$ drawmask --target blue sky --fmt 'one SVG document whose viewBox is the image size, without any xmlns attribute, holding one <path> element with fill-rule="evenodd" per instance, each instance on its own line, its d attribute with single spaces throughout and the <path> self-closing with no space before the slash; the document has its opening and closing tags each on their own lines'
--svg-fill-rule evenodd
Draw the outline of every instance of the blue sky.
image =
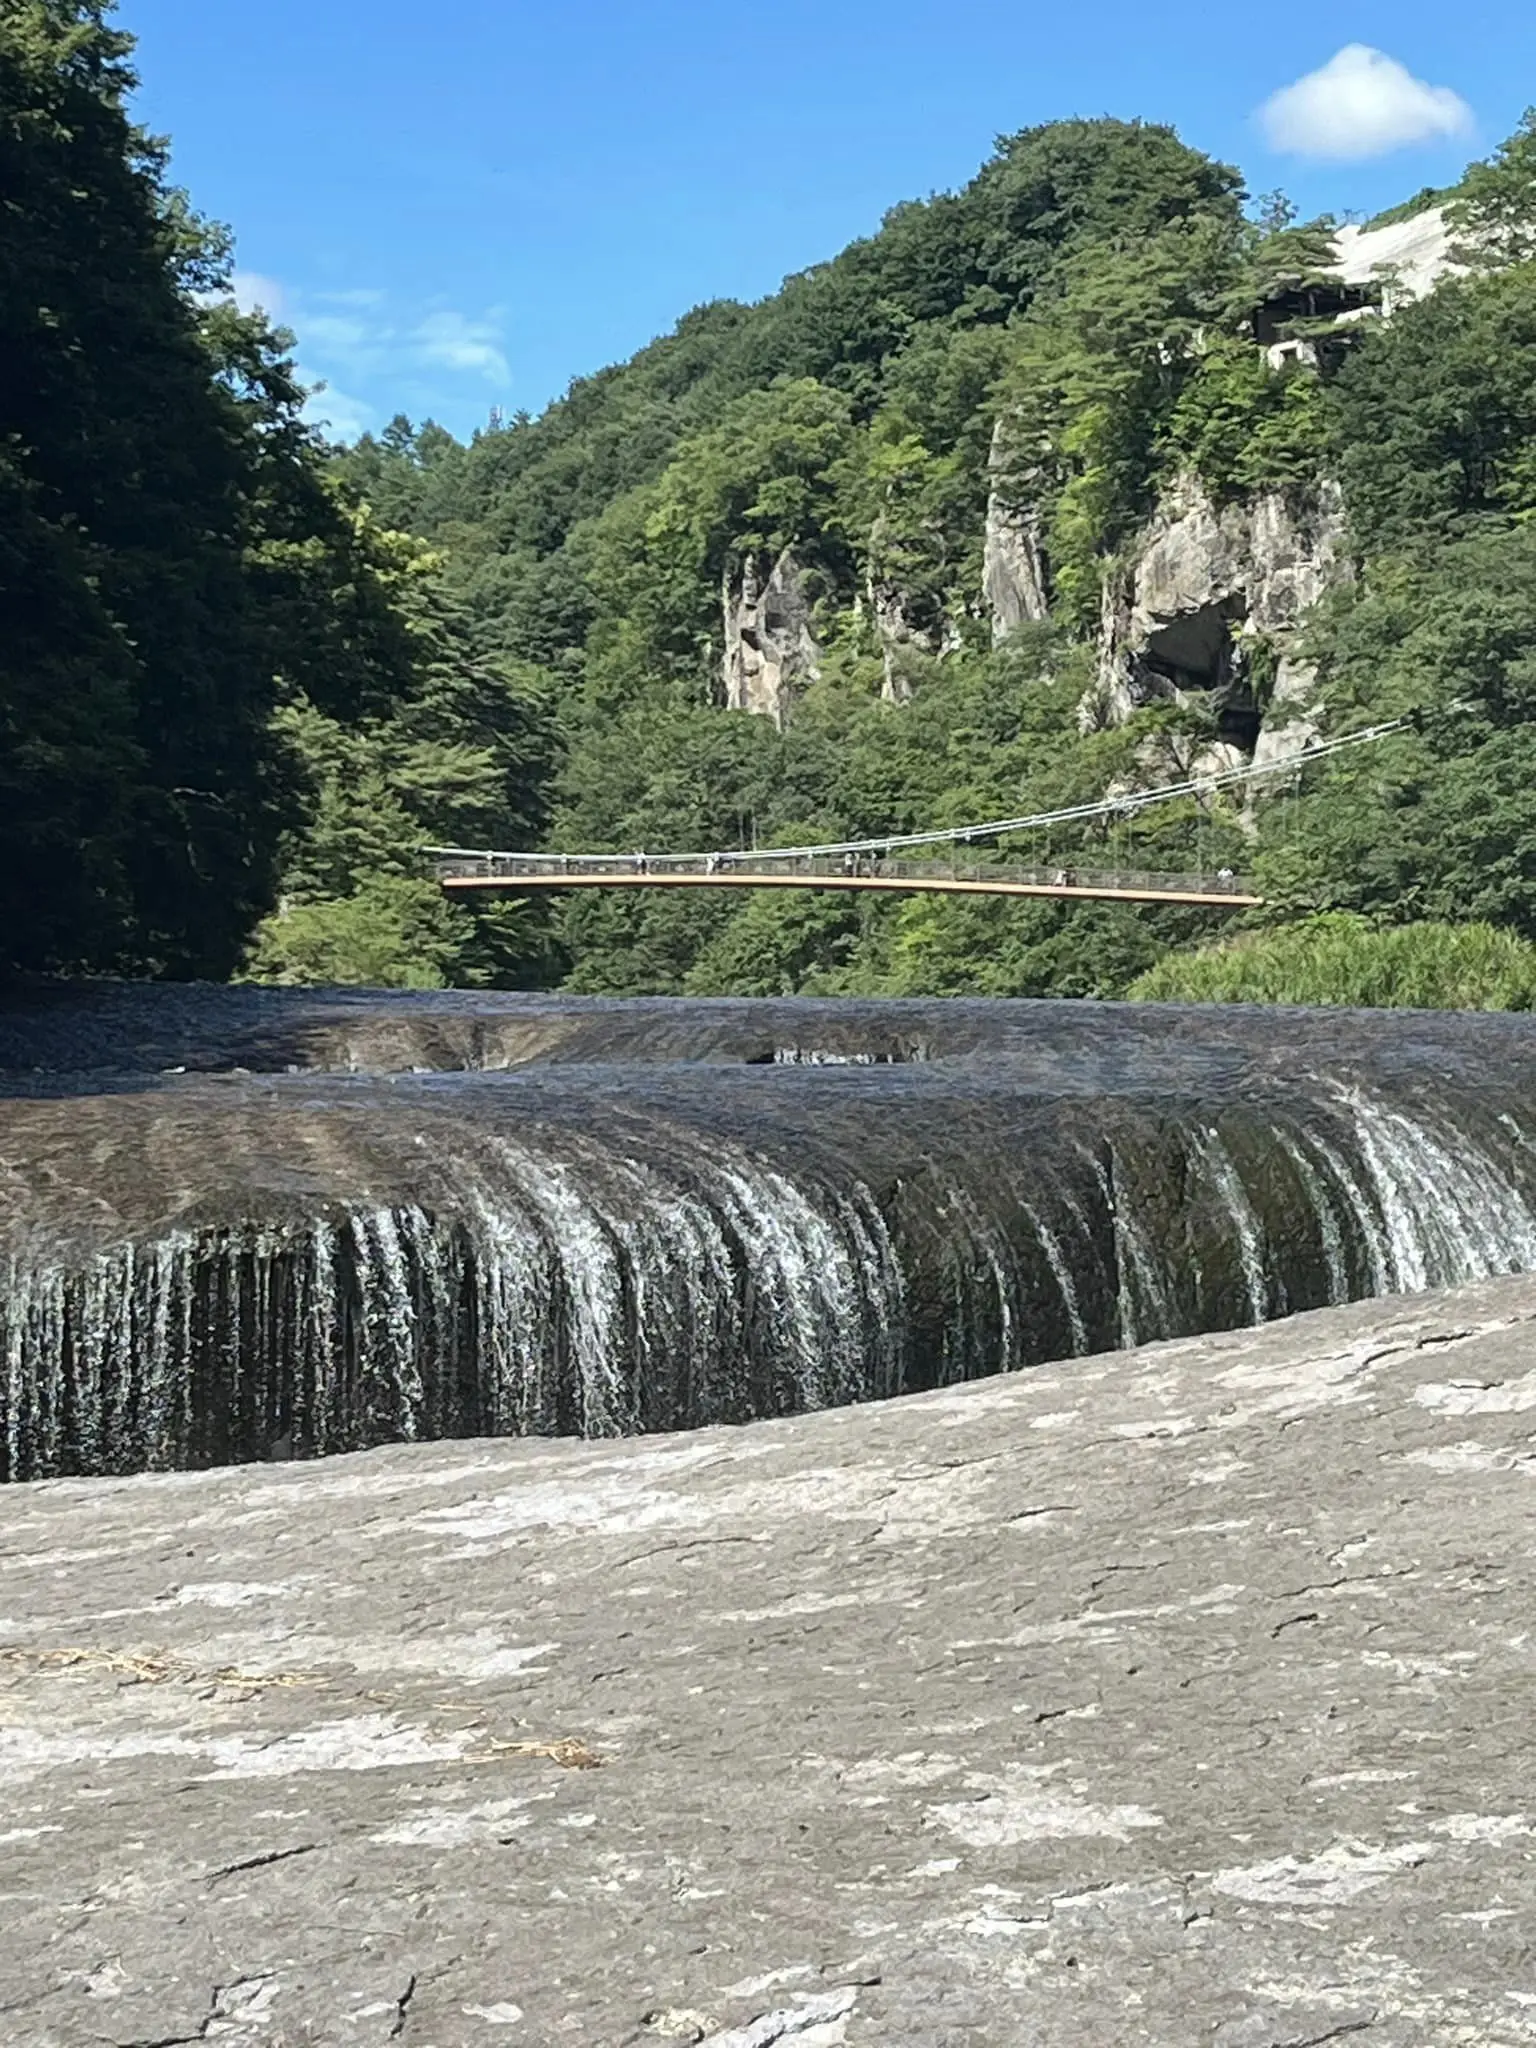
<svg viewBox="0 0 1536 2048">
<path fill-rule="evenodd" d="M 1001 133 L 1062 115 L 1111 113 L 1172 121 L 1190 143 L 1241 165 L 1254 192 L 1284 186 L 1306 211 L 1375 210 L 1456 173 L 1507 134 L 1536 93 L 1536 8 L 1527 0 L 1382 0 L 1269 8 L 1132 0 L 1000 6 L 975 0 L 785 0 L 755 11 L 694 0 L 569 0 L 540 7 L 512 0 L 268 0 L 255 14 L 222 0 L 121 0 L 121 23 L 140 38 L 141 118 L 173 139 L 175 173 L 202 209 L 234 226 L 243 286 L 295 329 L 304 372 L 330 386 L 314 409 L 347 436 L 403 410 L 467 434 L 496 406 L 537 411 L 574 377 L 626 356 L 696 303 L 718 297 L 755 298 L 877 224 L 890 204 L 964 183 Z"/>
</svg>

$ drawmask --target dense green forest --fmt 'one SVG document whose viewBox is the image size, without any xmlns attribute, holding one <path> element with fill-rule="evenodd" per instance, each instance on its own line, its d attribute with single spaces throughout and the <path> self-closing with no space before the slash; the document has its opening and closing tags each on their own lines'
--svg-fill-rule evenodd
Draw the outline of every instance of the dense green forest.
<svg viewBox="0 0 1536 2048">
<path fill-rule="evenodd" d="M 558 984 L 601 992 L 1297 993 L 1324 999 L 1332 951 L 1305 933 L 1395 932 L 1371 953 L 1370 998 L 1529 1001 L 1521 947 L 1536 926 L 1536 121 L 1446 195 L 1466 270 L 1387 319 L 1292 324 L 1318 355 L 1274 361 L 1256 344 L 1255 310 L 1324 284 L 1332 235 L 1152 123 L 1069 120 L 1007 137 L 964 191 L 896 207 L 878 231 L 756 305 L 703 305 L 626 364 L 580 380 L 550 409 L 459 441 L 408 419 L 338 450 L 305 426 L 288 337 L 232 306 L 228 241 L 173 187 L 165 149 L 131 122 L 131 50 L 104 0 L 18 0 L 0 21 L 0 338 L 11 373 L 0 388 L 0 885 L 12 968 L 416 984 Z M 1314 721 L 1331 732 L 1413 710 L 1416 728 L 1323 768 L 1272 801 L 1181 803 L 1054 845 L 1054 856 L 1180 868 L 1193 849 L 1257 877 L 1279 944 L 1193 911 L 740 891 L 590 893 L 559 909 L 447 906 L 422 870 L 424 844 L 687 850 L 887 834 L 1051 807 L 1138 785 L 1224 736 L 1217 697 L 1183 689 L 1111 715 L 1095 697 L 1101 603 L 1163 496 L 1193 477 L 1217 507 L 1343 486 L 1349 565 L 1296 642 L 1318 676 Z M 807 653 L 771 718 L 727 709 L 729 640 L 764 591 L 782 593 Z M 1000 637 L 983 591 L 989 502 L 1026 519 L 1048 573 L 1049 612 Z M 1250 645 L 1247 688 L 1262 712 L 1272 649 Z M 1492 928 L 1450 953 L 1444 925 Z"/>
<path fill-rule="evenodd" d="M 10 0 L 0 20 L 0 810 L 0 927 L 9 966 L 179 977 L 339 973 L 352 980 L 510 979 L 538 970 L 538 936 L 516 911 L 452 918 L 412 857 L 426 831 L 526 841 L 543 827 L 554 754 L 554 728 L 542 679 L 477 646 L 437 560 L 421 540 L 385 528 L 341 483 L 328 448 L 300 419 L 304 400 L 283 335 L 237 311 L 228 294 L 230 244 L 169 181 L 165 148 L 130 121 L 131 47 L 98 0 Z"/>
</svg>

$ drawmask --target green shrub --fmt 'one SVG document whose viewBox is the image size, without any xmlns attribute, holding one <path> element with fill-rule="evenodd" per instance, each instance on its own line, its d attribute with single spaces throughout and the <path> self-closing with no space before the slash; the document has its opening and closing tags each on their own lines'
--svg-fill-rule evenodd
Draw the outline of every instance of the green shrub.
<svg viewBox="0 0 1536 2048">
<path fill-rule="evenodd" d="M 1428 922 L 1381 928 L 1347 913 L 1328 913 L 1269 931 L 1253 933 L 1193 953 L 1169 955 L 1131 984 L 1128 994 L 1139 1001 L 1234 1002 L 1393 1008 L 1523 1010 L 1536 1006 L 1536 944 L 1487 924 L 1454 925 Z"/>
<path fill-rule="evenodd" d="M 260 925 L 243 978 L 278 985 L 343 985 L 421 989 L 447 986 L 458 940 L 450 910 L 436 884 L 407 877 L 376 875 L 365 880 L 351 895 L 291 903 L 270 914 Z"/>
</svg>

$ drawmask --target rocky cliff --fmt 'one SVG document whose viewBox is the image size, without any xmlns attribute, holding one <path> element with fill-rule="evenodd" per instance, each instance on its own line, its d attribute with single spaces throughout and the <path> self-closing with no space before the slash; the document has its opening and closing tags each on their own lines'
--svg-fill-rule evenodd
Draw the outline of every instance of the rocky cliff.
<svg viewBox="0 0 1536 2048">
<path fill-rule="evenodd" d="M 882 696 L 886 702 L 898 704 L 911 700 L 910 673 L 900 658 L 907 649 L 931 656 L 948 651 L 952 645 L 942 613 L 934 602 L 916 599 L 888 559 L 883 521 L 872 538 L 864 601 L 883 663 Z"/>
<path fill-rule="evenodd" d="M 1351 567 L 1345 551 L 1343 495 L 1332 481 L 1223 499 L 1190 470 L 1167 482 L 1152 515 L 1105 580 L 1094 686 L 1082 705 L 1085 726 L 1125 724 L 1138 708 L 1157 701 L 1201 701 L 1214 711 L 1218 737 L 1202 749 L 1210 767 L 1296 751 L 1316 730 L 1304 715 L 1316 678 L 1297 646 L 1303 615 Z M 797 691 L 819 674 L 820 660 L 804 563 L 789 550 L 749 556 L 727 580 L 723 594 L 725 702 L 783 721 Z M 965 593 L 965 609 L 979 605 L 995 645 L 1051 615 L 1053 589 L 1039 477 L 1017 443 L 1017 416 L 1007 411 L 995 421 L 986 466 L 986 504 L 980 590 Z M 1340 322 L 1387 317 L 1458 270 L 1442 210 L 1432 208 L 1380 228 L 1342 230 L 1330 269 L 1362 299 Z M 910 693 L 901 657 L 908 648 L 936 655 L 959 647 L 931 593 L 919 595 L 901 573 L 901 552 L 881 517 L 869 533 L 863 586 L 856 604 L 882 653 L 886 700 L 900 703 Z M 1286 341 L 1275 348 L 1317 361 L 1313 345 Z"/>
<path fill-rule="evenodd" d="M 1040 510 L 1009 476 L 1008 422 L 1000 417 L 994 429 L 989 460 L 989 484 L 984 545 L 983 594 L 991 620 L 993 645 L 1001 643 L 1022 624 L 1043 621 L 1049 615 L 1050 597 L 1049 569 L 1044 551 Z"/>
<path fill-rule="evenodd" d="M 1294 747 L 1310 729 L 1303 713 L 1316 677 L 1297 649 L 1298 629 L 1307 610 L 1351 568 L 1344 547 L 1344 511 L 1340 490 L 1326 481 L 1304 492 L 1269 491 L 1219 504 L 1200 480 L 1187 472 L 1174 480 L 1119 571 L 1106 579 L 1094 690 L 1084 712 L 1091 723 L 1121 724 L 1146 703 L 1203 697 L 1216 712 L 1219 732 L 1227 744 L 1245 751 L 1264 743 L 1272 750 L 1283 732 Z"/>
<path fill-rule="evenodd" d="M 723 682 L 726 707 L 771 717 L 778 726 L 784 723 L 797 690 L 818 677 L 821 651 L 814 633 L 806 571 L 788 547 L 776 557 L 750 552 L 734 570 L 728 570 L 721 590 L 724 633 Z"/>
<path fill-rule="evenodd" d="M 1335 240 L 1335 270 L 1345 284 L 1372 284 L 1381 287 L 1381 313 L 1388 317 L 1402 306 L 1426 296 L 1444 279 L 1465 269 L 1454 260 L 1455 239 L 1443 208 L 1436 206 L 1379 227 L 1345 226 Z"/>
<path fill-rule="evenodd" d="M 1186 472 L 1173 480 L 1122 566 L 1105 584 L 1096 688 L 1084 711 L 1087 722 L 1124 723 L 1137 706 L 1194 691 L 1214 693 L 1233 746 L 1264 753 L 1299 742 L 1314 675 L 1295 649 L 1300 618 L 1350 567 L 1343 548 L 1344 506 L 1338 486 L 1325 480 L 1304 491 L 1273 490 L 1219 504 L 1198 477 Z M 995 645 L 1025 624 L 1048 617 L 1052 594 L 1040 509 L 1016 474 L 1006 417 L 994 429 L 990 455 L 982 592 Z M 1333 268 L 1342 284 L 1370 292 L 1378 302 L 1343 320 L 1390 316 L 1459 271 L 1444 210 L 1431 208 L 1378 228 L 1345 227 L 1336 238 Z M 1280 349 L 1317 361 L 1311 344 L 1286 344 Z"/>
</svg>

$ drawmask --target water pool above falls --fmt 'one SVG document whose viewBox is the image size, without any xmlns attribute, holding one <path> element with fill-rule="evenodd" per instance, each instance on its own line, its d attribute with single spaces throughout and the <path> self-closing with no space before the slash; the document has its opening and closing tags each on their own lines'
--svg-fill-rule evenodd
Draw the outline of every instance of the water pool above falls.
<svg viewBox="0 0 1536 2048">
<path fill-rule="evenodd" d="M 656 1002 L 109 988 L 34 993 L 0 1017 L 0 1477 L 125 1472 L 349 1450 L 388 1440 L 493 1433 L 618 1434 L 733 1421 L 852 1402 L 1357 1298 L 1536 1268 L 1536 1162 L 1520 1128 L 1536 1067 L 1536 1025 L 1514 1018 L 999 1003 Z"/>
</svg>

